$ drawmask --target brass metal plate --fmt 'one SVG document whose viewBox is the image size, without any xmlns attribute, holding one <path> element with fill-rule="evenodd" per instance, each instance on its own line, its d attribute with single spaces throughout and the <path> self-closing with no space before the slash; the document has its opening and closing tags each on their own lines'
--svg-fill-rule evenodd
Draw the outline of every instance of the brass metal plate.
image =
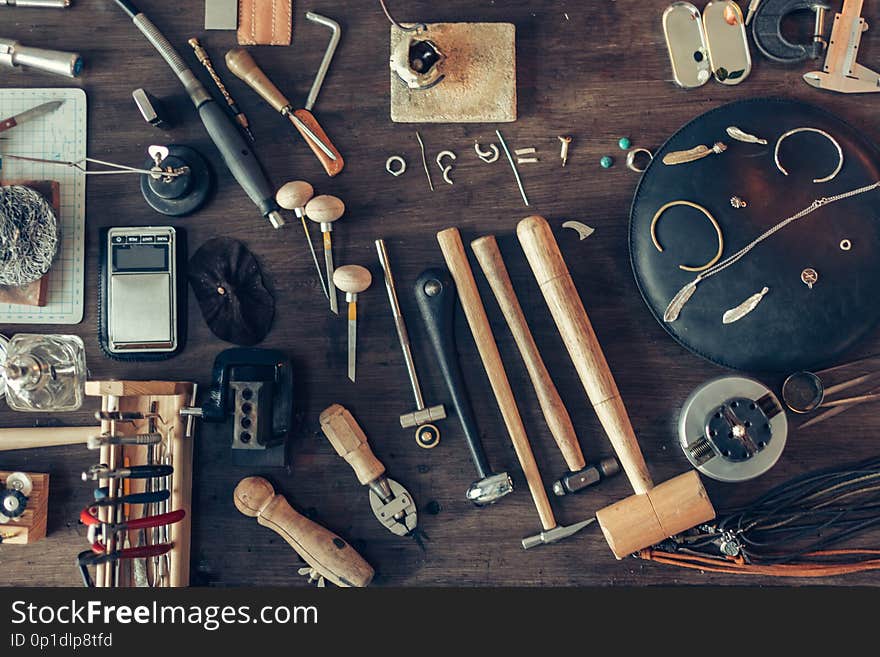
<svg viewBox="0 0 880 657">
<path fill-rule="evenodd" d="M 703 10 L 704 31 L 713 75 L 717 81 L 727 85 L 735 85 L 740 83 L 749 75 L 751 68 L 750 50 L 740 6 L 731 0 L 709 2 Z"/>
<path fill-rule="evenodd" d="M 706 83 L 712 77 L 701 16 L 697 8 L 689 2 L 675 2 L 664 11 L 662 19 L 665 38 L 672 68 L 675 83 L 682 88 L 696 88 Z"/>
<path fill-rule="evenodd" d="M 410 90 L 393 72 L 389 72 L 391 89 L 391 118 L 393 122 L 410 123 L 485 123 L 514 122 L 517 116 L 515 25 L 507 23 L 430 23 L 421 35 L 432 40 L 447 58 L 444 64 L 445 77 L 438 85 L 426 90 Z M 390 36 L 390 53 L 404 39 L 412 35 L 392 26 Z"/>
</svg>

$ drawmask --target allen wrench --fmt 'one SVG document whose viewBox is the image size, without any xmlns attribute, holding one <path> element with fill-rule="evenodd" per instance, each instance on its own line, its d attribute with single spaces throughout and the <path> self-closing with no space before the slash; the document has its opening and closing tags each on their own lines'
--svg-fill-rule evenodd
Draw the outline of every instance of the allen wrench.
<svg viewBox="0 0 880 657">
<path fill-rule="evenodd" d="M 331 30 L 331 38 L 326 50 L 307 98 L 305 109 L 311 111 L 316 101 L 324 80 L 328 71 L 341 37 L 341 26 L 335 21 L 322 15 L 312 12 L 307 12 L 306 17 L 309 21 L 323 25 Z"/>
</svg>

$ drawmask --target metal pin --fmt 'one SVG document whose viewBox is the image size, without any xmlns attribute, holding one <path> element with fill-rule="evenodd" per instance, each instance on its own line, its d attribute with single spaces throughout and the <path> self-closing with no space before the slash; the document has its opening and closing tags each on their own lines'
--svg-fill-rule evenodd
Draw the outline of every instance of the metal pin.
<svg viewBox="0 0 880 657">
<path fill-rule="evenodd" d="M 421 156 L 423 165 L 429 184 L 430 189 L 433 193 L 434 188 L 427 162 L 424 143 L 418 131 L 416 131 L 416 136 L 420 146 L 421 152 Z"/>
</svg>

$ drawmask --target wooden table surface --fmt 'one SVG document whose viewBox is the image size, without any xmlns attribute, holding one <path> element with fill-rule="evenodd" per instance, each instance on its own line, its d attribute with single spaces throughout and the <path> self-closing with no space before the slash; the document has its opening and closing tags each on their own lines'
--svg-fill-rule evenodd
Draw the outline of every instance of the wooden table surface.
<svg viewBox="0 0 880 657">
<path fill-rule="evenodd" d="M 584 221 L 597 230 L 583 243 L 569 230 L 557 235 L 618 384 L 655 480 L 663 481 L 689 466 L 678 446 L 675 425 L 680 405 L 695 386 L 725 371 L 685 351 L 652 319 L 635 286 L 627 251 L 628 209 L 639 176 L 626 169 L 617 138 L 629 135 L 634 145 L 654 149 L 692 117 L 730 100 L 771 95 L 804 99 L 835 112 L 877 141 L 876 97 L 827 94 L 808 87 L 799 76 L 807 67 L 782 67 L 756 55 L 750 78 L 732 88 L 712 82 L 689 92 L 673 86 L 660 21 L 663 3 L 508 0 L 389 1 L 401 20 L 514 22 L 517 29 L 519 120 L 500 127 L 512 147 L 537 146 L 541 163 L 521 167 L 532 207 L 524 208 L 507 164 L 484 165 L 473 156 L 473 141 L 493 141 L 495 125 L 400 125 L 389 121 L 388 24 L 374 1 L 342 0 L 296 4 L 293 46 L 253 48 L 255 59 L 289 97 L 304 100 L 329 38 L 328 30 L 303 20 L 311 9 L 340 21 L 344 35 L 314 111 L 346 158 L 346 170 L 331 180 L 288 125 L 224 68 L 223 53 L 235 44 L 233 32 L 203 32 L 203 1 L 139 0 L 139 4 L 203 78 L 185 39 L 200 36 L 255 129 L 258 153 L 274 184 L 301 178 L 344 200 L 349 210 L 334 231 L 336 263 L 361 263 L 373 271 L 374 286 L 360 297 L 358 383 L 346 379 L 346 321 L 328 312 L 298 225 L 276 232 L 264 221 L 222 165 L 175 76 L 111 0 L 77 0 L 67 11 L 0 8 L 0 35 L 31 45 L 78 51 L 85 57 L 85 73 L 76 81 L 0 68 L 0 87 L 81 85 L 88 95 L 90 156 L 138 165 L 150 143 L 190 144 L 209 157 L 217 174 L 218 192 L 200 213 L 170 222 L 187 230 L 191 249 L 220 234 L 242 240 L 259 259 L 277 302 L 276 319 L 263 347 L 283 349 L 294 362 L 297 429 L 292 433 L 290 469 L 254 471 L 230 466 L 229 429 L 202 425 L 195 440 L 193 585 L 303 585 L 296 554 L 276 535 L 235 511 L 230 493 L 244 475 L 265 474 L 293 504 L 351 541 L 377 569 L 377 585 L 528 585 L 769 584 L 775 580 L 712 575 L 630 560 L 616 562 L 596 527 L 552 546 L 523 552 L 518 542 L 541 527 L 463 316 L 458 312 L 459 349 L 492 467 L 512 472 L 519 490 L 493 507 L 478 510 L 465 501 L 464 492 L 475 477 L 456 419 L 441 422 L 442 442 L 435 450 L 419 449 L 397 418 L 414 406 L 372 240 L 387 240 L 428 403 L 449 402 L 409 290 L 420 270 L 443 263 L 434 233 L 458 225 L 466 242 L 487 232 L 497 234 L 523 307 L 590 459 L 612 452 L 588 404 L 513 233 L 517 221 L 531 213 L 543 214 L 557 227 L 566 218 Z M 135 179 L 98 177 L 87 182 L 86 313 L 80 326 L 3 326 L 3 332 L 72 332 L 84 337 L 91 377 L 210 381 L 211 362 L 228 345 L 209 333 L 190 291 L 187 347 L 181 355 L 164 363 L 126 365 L 103 358 L 97 343 L 97 237 L 100 227 L 166 223 L 144 203 Z M 84 446 L 2 453 L 0 469 L 51 473 L 48 538 L 32 546 L 0 546 L 1 583 L 13 585 L 78 585 L 74 557 L 85 546 L 85 531 L 76 518 L 92 494 L 78 474 L 96 458 Z M 419 505 L 419 523 L 429 537 L 424 549 L 383 529 L 370 513 L 367 492 L 318 430 L 318 413 L 334 401 L 347 406 L 359 420 L 391 476 L 406 485 Z M 776 468 L 757 480 L 737 485 L 705 482 L 717 508 L 743 502 L 796 474 L 875 455 L 877 413 L 869 406 L 846 413 L 826 425 L 794 434 Z M 548 484 L 565 469 L 545 424 L 512 339 L 481 273 L 475 272 L 540 467 Z M 622 475 L 580 496 L 552 500 L 561 524 L 573 523 L 632 492 Z M 167 134 L 144 124 L 130 98 L 138 86 L 167 101 L 176 124 Z M 37 416 L 0 410 L 0 427 L 39 423 L 89 424 L 96 400 L 77 413 Z M 442 148 L 458 152 L 454 187 L 442 183 L 432 159 Z M 437 191 L 430 193 L 419 161 L 416 128 L 425 139 Z M 863 38 L 859 63 L 880 67 L 875 29 Z M 383 168 L 390 154 L 404 155 L 410 170 L 394 179 Z M 827 584 L 880 584 L 880 574 L 822 579 Z M 558 166 L 559 134 L 574 136 L 568 167 Z M 859 354 L 878 352 L 880 334 L 860 345 Z M 610 171 L 597 165 L 605 153 L 617 158 Z M 868 4 L 866 19 L 878 19 Z"/>
</svg>

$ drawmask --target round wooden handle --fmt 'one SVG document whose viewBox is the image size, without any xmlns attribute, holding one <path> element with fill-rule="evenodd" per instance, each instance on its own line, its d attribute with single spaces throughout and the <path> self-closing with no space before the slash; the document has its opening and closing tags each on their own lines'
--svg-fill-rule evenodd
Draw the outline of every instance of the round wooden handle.
<svg viewBox="0 0 880 657">
<path fill-rule="evenodd" d="M 11 428 L 0 429 L 0 451 L 37 448 L 78 444 L 84 444 L 95 432 L 95 426 L 90 427 L 32 427 L 19 429 Z"/>
<path fill-rule="evenodd" d="M 312 185 L 305 181 L 292 181 L 283 185 L 276 193 L 276 201 L 281 208 L 288 210 L 292 210 L 303 209 L 306 205 L 314 196 L 314 190 Z"/>
<path fill-rule="evenodd" d="M 471 241 L 471 246 L 496 298 L 516 343 L 539 401 L 544 417 L 570 471 L 577 471 L 585 468 L 585 460 L 572 421 L 544 363 L 519 302 L 495 237 L 491 235 Z"/>
<path fill-rule="evenodd" d="M 358 265 L 345 265 L 335 269 L 333 276 L 333 283 L 339 289 L 347 293 L 358 294 L 364 291 L 370 287 L 372 280 L 372 276 L 369 270 L 362 266 Z"/>
<path fill-rule="evenodd" d="M 235 506 L 241 513 L 250 517 L 258 517 L 263 509 L 269 504 L 275 496 L 275 492 L 271 483 L 262 477 L 252 476 L 241 480 L 234 490 L 233 499 Z"/>
<path fill-rule="evenodd" d="M 226 53 L 225 59 L 227 66 L 232 73 L 247 84 L 277 111 L 281 112 L 290 106 L 290 102 L 278 89 L 259 67 L 249 52 L 243 48 L 233 48 Z"/>
<path fill-rule="evenodd" d="M 338 454 L 346 460 L 354 470 L 361 484 L 365 485 L 381 476 L 385 471 L 385 467 L 374 455 L 368 443 L 367 437 L 350 412 L 339 404 L 334 404 L 323 411 L 320 416 L 320 423 L 322 430 Z"/>
<path fill-rule="evenodd" d="M 339 219 L 345 213 L 345 206 L 343 200 L 331 195 L 320 195 L 309 200 L 305 207 L 307 216 L 313 221 L 321 223 L 332 223 Z"/>
<path fill-rule="evenodd" d="M 654 486 L 612 374 L 550 227 L 543 217 L 531 216 L 521 221 L 517 228 L 518 238 L 586 392 L 596 413 L 612 444 L 632 486 L 637 494 L 645 493 Z"/>
<path fill-rule="evenodd" d="M 448 268 L 457 288 L 459 298 L 510 438 L 525 476 L 542 524 L 545 530 L 557 527 L 551 506 L 520 415 L 483 305 L 464 248 L 458 228 L 449 228 L 438 233 L 437 238 Z"/>
</svg>

